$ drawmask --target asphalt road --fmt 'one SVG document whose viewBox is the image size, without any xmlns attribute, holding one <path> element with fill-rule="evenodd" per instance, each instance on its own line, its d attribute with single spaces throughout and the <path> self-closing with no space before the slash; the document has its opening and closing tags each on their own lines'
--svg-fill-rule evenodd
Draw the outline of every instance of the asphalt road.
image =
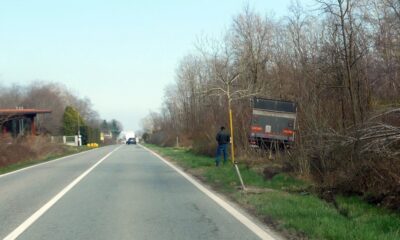
<svg viewBox="0 0 400 240">
<path fill-rule="evenodd" d="M 18 239 L 156 239 L 230 239 L 261 239 L 254 232 L 181 175 L 158 158 L 139 146 L 131 145 L 125 146 L 111 146 L 89 151 L 78 155 L 51 162 L 8 175 L 0 176 L 0 239 L 5 238 L 19 229 Z M 53 198 L 64 190 L 57 200 Z M 38 215 L 36 211 L 46 209 Z M 36 214 L 36 218 L 31 217 Z"/>
</svg>

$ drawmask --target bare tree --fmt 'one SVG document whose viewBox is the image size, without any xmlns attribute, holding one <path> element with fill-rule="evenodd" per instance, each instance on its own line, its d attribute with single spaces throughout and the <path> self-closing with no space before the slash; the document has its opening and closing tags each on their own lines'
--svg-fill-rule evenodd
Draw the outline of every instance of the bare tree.
<svg viewBox="0 0 400 240">
<path fill-rule="evenodd" d="M 400 99 L 400 70 L 399 43 L 400 37 L 399 0 L 318 0 L 319 11 L 308 11 L 297 1 L 289 8 L 290 16 L 283 18 L 263 17 L 246 7 L 242 13 L 234 17 L 231 26 L 220 41 L 205 39 L 196 45 L 196 51 L 182 59 L 176 73 L 176 82 L 166 89 L 164 103 L 159 113 L 152 113 L 149 117 L 155 138 L 162 144 L 173 146 L 176 133 L 187 138 L 186 146 L 191 146 L 198 152 L 213 155 L 211 151 L 214 131 L 219 124 L 227 124 L 231 115 L 234 128 L 241 130 L 235 133 L 235 148 L 244 149 L 247 144 L 248 126 L 250 119 L 246 111 L 249 108 L 247 98 L 256 94 L 269 98 L 276 98 L 296 101 L 298 105 L 297 143 L 290 162 L 300 174 L 315 174 L 321 177 L 321 182 L 329 180 L 329 176 L 338 172 L 344 175 L 350 171 L 358 171 L 364 167 L 370 170 L 374 167 L 391 174 L 397 179 L 397 175 L 387 169 L 389 165 L 381 165 L 370 157 L 378 157 L 381 150 L 386 164 L 398 159 L 398 128 L 393 126 L 400 124 L 395 116 L 392 121 L 375 118 L 372 122 L 371 117 L 381 110 L 391 110 Z M 344 179 L 352 182 L 358 179 Z"/>
</svg>

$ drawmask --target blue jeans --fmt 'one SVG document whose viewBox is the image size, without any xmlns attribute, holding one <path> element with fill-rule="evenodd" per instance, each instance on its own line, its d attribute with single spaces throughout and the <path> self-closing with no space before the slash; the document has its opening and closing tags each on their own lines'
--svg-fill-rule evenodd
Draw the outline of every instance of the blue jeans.
<svg viewBox="0 0 400 240">
<path fill-rule="evenodd" d="M 221 151 L 223 153 L 224 159 L 223 163 L 225 164 L 227 160 L 227 145 L 229 144 L 220 144 L 219 146 L 218 144 L 216 155 L 216 166 L 219 166 L 220 160 Z"/>
</svg>

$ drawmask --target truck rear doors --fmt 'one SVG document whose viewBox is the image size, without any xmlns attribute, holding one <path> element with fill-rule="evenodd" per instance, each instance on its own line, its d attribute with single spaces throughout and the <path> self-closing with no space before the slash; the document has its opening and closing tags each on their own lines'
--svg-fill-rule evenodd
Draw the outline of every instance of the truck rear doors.
<svg viewBox="0 0 400 240">
<path fill-rule="evenodd" d="M 286 144 L 290 144 L 294 142 L 295 133 L 296 115 L 297 110 L 296 108 L 296 104 L 292 102 L 286 101 L 258 98 L 254 98 L 253 101 L 252 116 L 250 134 L 250 141 L 252 145 L 265 145 L 271 142 L 276 141 Z"/>
</svg>

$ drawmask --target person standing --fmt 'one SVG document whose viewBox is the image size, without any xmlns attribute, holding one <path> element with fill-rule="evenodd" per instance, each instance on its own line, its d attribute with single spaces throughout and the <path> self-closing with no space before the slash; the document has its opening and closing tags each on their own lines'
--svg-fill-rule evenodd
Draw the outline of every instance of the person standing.
<svg viewBox="0 0 400 240">
<path fill-rule="evenodd" d="M 230 141 L 230 135 L 225 131 L 225 127 L 223 126 L 222 126 L 216 136 L 216 140 L 218 144 L 216 155 L 216 165 L 218 168 L 220 161 L 220 155 L 223 154 L 224 158 L 223 164 L 225 164 L 227 160 L 227 148 L 228 144 Z"/>
</svg>

